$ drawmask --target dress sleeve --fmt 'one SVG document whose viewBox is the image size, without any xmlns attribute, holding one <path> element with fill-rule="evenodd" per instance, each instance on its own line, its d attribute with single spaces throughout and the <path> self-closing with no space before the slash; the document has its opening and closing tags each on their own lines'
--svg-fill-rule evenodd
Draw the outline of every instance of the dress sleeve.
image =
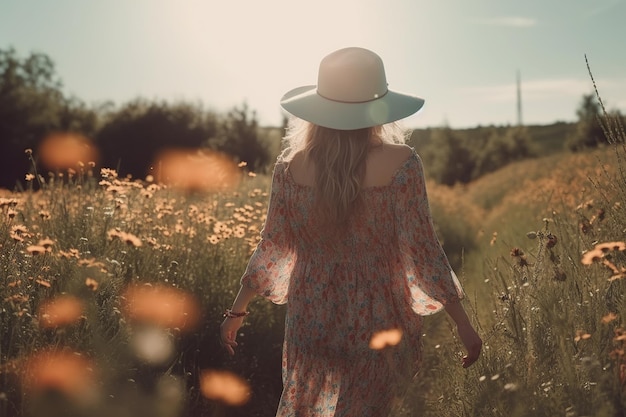
<svg viewBox="0 0 626 417">
<path fill-rule="evenodd" d="M 411 307 L 417 314 L 428 315 L 440 311 L 447 303 L 460 300 L 464 295 L 460 284 L 436 235 L 429 206 L 422 163 L 418 155 L 413 150 L 413 154 L 407 162 L 401 175 L 397 176 L 395 180 L 398 187 L 394 207 L 399 248 L 408 288 L 406 290 L 410 296 Z"/>
<path fill-rule="evenodd" d="M 289 282 L 295 260 L 295 255 L 287 213 L 285 198 L 285 166 L 282 162 L 275 166 L 272 179 L 271 190 L 265 223 L 261 233 L 261 239 L 251 257 L 241 280 L 241 285 L 251 288 L 260 295 L 277 304 L 283 304 L 287 303 Z"/>
</svg>

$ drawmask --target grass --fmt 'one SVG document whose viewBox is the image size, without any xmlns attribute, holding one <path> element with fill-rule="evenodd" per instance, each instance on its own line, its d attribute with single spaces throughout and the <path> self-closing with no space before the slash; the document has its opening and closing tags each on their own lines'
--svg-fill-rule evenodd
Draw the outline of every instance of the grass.
<svg viewBox="0 0 626 417">
<path fill-rule="evenodd" d="M 222 311 L 231 303 L 248 258 L 256 243 L 265 217 L 269 177 L 246 175 L 235 190 L 180 190 L 175 187 L 117 177 L 114 171 L 93 172 L 89 166 L 46 177 L 31 176 L 32 188 L 20 193 L 4 191 L 0 199 L 0 415 L 45 416 L 155 415 L 160 416 L 273 416 L 281 390 L 280 369 L 284 309 L 257 299 L 239 338 L 239 354 L 233 359 L 226 357 L 216 341 Z M 418 378 L 410 383 L 396 416 L 623 416 L 626 405 L 625 253 L 623 248 L 626 200 L 623 136 L 616 134 L 611 147 L 583 154 L 559 154 L 511 165 L 468 185 L 451 189 L 429 184 L 429 192 L 438 232 L 468 294 L 466 305 L 485 340 L 483 358 L 466 371 L 459 366 L 460 345 L 445 314 L 427 318 L 424 329 L 424 368 Z"/>
</svg>

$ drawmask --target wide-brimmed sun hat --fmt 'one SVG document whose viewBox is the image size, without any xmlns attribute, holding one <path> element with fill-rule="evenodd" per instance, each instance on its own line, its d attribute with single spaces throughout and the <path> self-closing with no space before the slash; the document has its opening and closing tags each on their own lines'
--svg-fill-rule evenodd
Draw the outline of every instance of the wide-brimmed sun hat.
<svg viewBox="0 0 626 417">
<path fill-rule="evenodd" d="M 353 130 L 385 124 L 402 119 L 420 110 L 424 103 L 423 99 L 410 94 L 399 93 L 388 88 L 383 61 L 378 55 L 367 49 L 356 47 L 350 47 L 335 51 L 322 59 L 319 68 L 317 85 L 307 85 L 290 90 L 281 99 L 280 104 L 286 111 L 299 118 L 321 126 L 341 130 Z"/>
</svg>

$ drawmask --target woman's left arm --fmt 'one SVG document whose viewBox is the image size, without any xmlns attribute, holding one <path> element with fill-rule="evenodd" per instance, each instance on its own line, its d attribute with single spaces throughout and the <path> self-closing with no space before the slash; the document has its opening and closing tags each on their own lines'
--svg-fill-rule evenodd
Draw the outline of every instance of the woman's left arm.
<svg viewBox="0 0 626 417">
<path fill-rule="evenodd" d="M 235 354 L 234 349 L 237 345 L 236 339 L 237 333 L 243 322 L 248 305 L 252 299 L 256 296 L 256 292 L 250 288 L 242 285 L 233 303 L 231 310 L 235 315 L 242 314 L 240 317 L 234 317 L 226 316 L 220 328 L 220 338 L 223 345 L 231 356 Z"/>
</svg>

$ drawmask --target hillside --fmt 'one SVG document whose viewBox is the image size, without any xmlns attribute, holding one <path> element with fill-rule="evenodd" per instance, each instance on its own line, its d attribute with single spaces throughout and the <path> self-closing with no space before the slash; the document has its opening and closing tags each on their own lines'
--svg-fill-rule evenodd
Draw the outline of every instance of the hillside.
<svg viewBox="0 0 626 417">
<path fill-rule="evenodd" d="M 525 126 L 531 138 L 532 142 L 536 147 L 541 155 L 546 155 L 560 152 L 563 148 L 563 144 L 567 137 L 574 131 L 576 123 L 557 122 L 549 125 L 531 125 Z M 459 129 L 452 129 L 460 138 L 472 140 L 484 138 L 488 131 L 495 129 L 498 133 L 503 133 L 512 126 L 478 126 L 473 128 Z M 416 149 L 419 151 L 421 147 L 426 147 L 431 144 L 433 132 L 441 128 L 414 129 L 413 131 L 410 142 L 415 144 Z"/>
</svg>

